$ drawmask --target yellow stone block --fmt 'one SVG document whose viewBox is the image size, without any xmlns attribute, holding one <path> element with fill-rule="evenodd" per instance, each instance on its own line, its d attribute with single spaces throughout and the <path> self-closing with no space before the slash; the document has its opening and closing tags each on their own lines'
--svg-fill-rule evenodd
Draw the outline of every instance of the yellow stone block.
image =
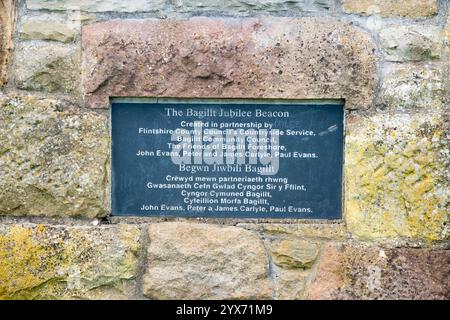
<svg viewBox="0 0 450 320">
<path fill-rule="evenodd" d="M 442 114 L 403 115 L 377 115 L 370 118 L 352 118 L 347 127 L 345 165 L 345 219 L 349 233 L 357 239 L 396 244 L 409 242 L 430 244 L 449 241 L 448 233 L 449 205 L 448 171 L 450 167 L 448 148 L 448 140 L 445 133 L 448 132 L 448 122 Z"/>
<path fill-rule="evenodd" d="M 115 299 L 130 298 L 134 293 L 134 280 L 137 275 L 137 253 L 140 241 L 140 231 L 137 227 L 124 225 L 101 227 L 89 227 L 84 226 L 68 227 L 26 223 L 28 224 L 0 225 L 0 300 L 7 299 Z"/>
</svg>

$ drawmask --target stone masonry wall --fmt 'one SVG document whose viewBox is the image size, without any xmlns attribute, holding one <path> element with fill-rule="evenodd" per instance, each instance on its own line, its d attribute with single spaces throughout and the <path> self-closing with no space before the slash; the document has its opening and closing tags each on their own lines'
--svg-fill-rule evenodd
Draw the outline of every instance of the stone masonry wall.
<svg viewBox="0 0 450 320">
<path fill-rule="evenodd" d="M 0 299 L 450 299 L 449 179 L 450 173 L 449 134 L 450 7 L 447 0 L 228 0 L 222 1 L 202 0 L 0 0 Z M 250 219 L 119 218 L 110 216 L 110 155 L 109 100 L 110 96 L 323 99 L 345 99 L 344 212 L 341 221 Z"/>
</svg>

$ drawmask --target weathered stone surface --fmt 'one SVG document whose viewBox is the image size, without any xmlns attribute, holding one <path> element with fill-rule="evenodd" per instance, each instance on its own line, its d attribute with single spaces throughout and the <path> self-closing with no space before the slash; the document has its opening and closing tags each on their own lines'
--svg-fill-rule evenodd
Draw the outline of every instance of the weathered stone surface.
<svg viewBox="0 0 450 320">
<path fill-rule="evenodd" d="M 311 277 L 311 270 L 309 269 L 305 270 L 301 269 L 296 270 L 279 268 L 274 265 L 273 272 L 275 275 L 275 299 L 280 300 L 296 300 L 305 299 L 307 294 L 306 290 L 309 277 Z"/>
<path fill-rule="evenodd" d="M 197 17 L 187 20 L 154 20 L 110 21 L 93 24 L 83 27 L 83 80 L 86 106 L 90 107 L 107 108 L 109 96 L 224 97 L 239 98 L 345 98 L 347 108 L 367 108 L 372 104 L 373 93 L 377 80 L 375 48 L 366 34 L 356 27 L 328 18 L 274 18 L 218 19 Z"/>
<path fill-rule="evenodd" d="M 266 299 L 272 297 L 272 290 L 268 275 L 268 261 L 262 241 L 253 233 L 242 228 L 191 223 L 177 222 L 167 222 L 165 223 L 156 223 L 149 226 L 148 266 L 144 279 L 144 295 L 153 299 Z"/>
<path fill-rule="evenodd" d="M 447 13 L 447 17 L 446 30 L 447 41 L 447 45 L 450 49 L 450 8 Z M 449 65 L 450 63 L 450 53 L 448 50 L 448 54 L 447 65 Z"/>
<path fill-rule="evenodd" d="M 140 233 L 138 227 L 125 225 L 93 227 L 85 226 L 74 227 L 28 224 L 17 224 L 13 225 L 0 225 L 0 299 L 117 299 L 132 298 L 134 294 L 135 279 L 137 275 L 137 257 L 140 241 Z"/>
<path fill-rule="evenodd" d="M 0 88 L 7 82 L 7 69 L 13 47 L 13 37 L 16 21 L 16 0 L 0 0 Z"/>
<path fill-rule="evenodd" d="M 345 215 L 348 230 L 355 238 L 396 244 L 408 242 L 415 244 L 428 244 L 441 241 L 448 242 L 449 202 L 448 176 L 450 165 L 448 131 L 449 133 L 449 120 L 447 115 L 425 113 L 417 114 L 377 115 L 369 118 L 351 117 L 347 122 L 345 165 L 345 188 L 346 192 Z"/>
<path fill-rule="evenodd" d="M 447 13 L 447 22 L 446 27 L 447 41 L 449 45 L 450 43 L 450 8 Z"/>
<path fill-rule="evenodd" d="M 274 280 L 275 291 L 274 294 L 275 299 L 288 300 L 306 299 L 306 289 L 314 273 L 316 263 L 320 247 L 320 243 L 316 240 L 304 240 L 289 236 L 281 240 L 277 236 L 268 241 L 268 246 L 270 250 L 272 261 L 271 273 Z"/>
<path fill-rule="evenodd" d="M 75 31 L 72 27 L 67 24 L 58 21 L 54 21 L 34 19 L 30 19 L 23 22 L 20 32 L 20 37 L 25 40 L 35 39 L 40 40 L 49 40 L 58 41 L 66 43 L 73 42 L 75 35 Z"/>
<path fill-rule="evenodd" d="M 151 12 L 160 11 L 167 12 L 171 11 L 182 12 L 223 12 L 227 14 L 234 13 L 240 13 L 247 15 L 256 12 L 271 12 L 275 13 L 292 12 L 317 12 L 329 10 L 332 5 L 333 0 L 231 0 L 226 0 L 222 1 L 208 0 L 199 1 L 191 0 L 177 0 L 173 1 L 165 0 L 137 0 L 130 2 L 119 0 L 28 0 L 26 1 L 28 9 L 37 10 L 79 10 L 87 12 L 106 12 L 110 11 L 121 12 Z"/>
<path fill-rule="evenodd" d="M 0 215 L 57 216 L 104 216 L 108 210 L 108 184 L 109 142 L 108 119 L 107 115 L 83 111 L 64 102 L 50 99 L 41 99 L 31 96 L 0 96 Z"/>
<path fill-rule="evenodd" d="M 365 15 L 397 16 L 410 18 L 429 17 L 438 14 L 438 0 L 405 0 L 401 1 L 395 0 L 343 0 L 343 4 L 344 12 L 349 13 L 355 13 Z"/>
<path fill-rule="evenodd" d="M 328 244 L 325 248 L 316 278 L 309 289 L 308 299 L 411 299 L 415 300 L 424 299 L 439 299 L 448 300 L 450 296 L 450 266 L 449 262 L 450 256 L 450 250 L 435 250 L 402 248 L 398 249 L 383 249 L 375 247 L 358 246 L 347 244 Z"/>
<path fill-rule="evenodd" d="M 318 244 L 310 241 L 300 240 L 283 240 L 278 243 L 274 244 L 271 249 L 273 259 L 275 264 L 283 268 L 289 269 L 306 268 L 310 268 L 315 261 L 317 257 L 319 252 L 319 248 Z"/>
<path fill-rule="evenodd" d="M 342 240 L 346 238 L 345 224 L 341 223 L 305 223 L 285 224 L 263 223 L 257 224 L 243 223 L 239 223 L 238 226 L 251 230 L 255 230 L 265 235 L 277 237 L 282 237 L 286 235 L 289 235 L 301 238 L 311 238 L 331 240 Z"/>
<path fill-rule="evenodd" d="M 56 10 L 60 11 L 69 10 L 79 10 L 89 12 L 107 12 L 111 11 L 122 12 L 154 12 L 165 6 L 168 1 L 166 0 L 135 0 L 131 1 L 115 0 L 37 0 L 26 0 L 26 5 L 28 9 L 35 10 Z"/>
<path fill-rule="evenodd" d="M 176 12 L 208 12 L 212 11 L 217 12 L 223 12 L 227 13 L 234 12 L 243 13 L 246 15 L 255 12 L 271 12 L 275 13 L 286 12 L 316 12 L 329 10 L 332 5 L 332 0 L 314 0 L 310 1 L 300 0 L 225 0 L 221 1 L 211 0 L 205 0 L 201 1 L 193 0 L 178 0 L 174 2 Z"/>
<path fill-rule="evenodd" d="M 79 92 L 80 80 L 80 50 L 74 46 L 70 46 L 57 43 L 44 43 L 24 42 L 17 46 L 14 65 L 15 81 L 18 88 L 53 93 L 51 92 L 74 93 Z"/>
<path fill-rule="evenodd" d="M 390 61 L 402 62 L 403 61 L 417 61 L 440 58 L 443 45 L 443 39 L 442 30 L 440 27 L 432 26 L 404 26 L 398 25 L 396 26 L 390 26 L 382 29 L 380 33 L 380 38 L 382 49 L 386 55 L 386 59 Z"/>
<path fill-rule="evenodd" d="M 439 63 L 434 64 L 414 65 L 404 65 L 394 66 L 385 76 L 380 89 L 380 101 L 382 108 L 401 111 L 405 110 L 418 109 L 430 110 L 432 111 L 441 109 L 448 106 L 448 98 L 445 94 L 445 85 L 443 79 L 443 65 Z"/>
</svg>

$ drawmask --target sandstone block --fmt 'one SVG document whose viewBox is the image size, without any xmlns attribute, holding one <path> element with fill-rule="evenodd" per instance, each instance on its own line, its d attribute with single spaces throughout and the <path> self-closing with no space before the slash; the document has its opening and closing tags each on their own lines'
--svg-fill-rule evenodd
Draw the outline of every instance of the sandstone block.
<svg viewBox="0 0 450 320">
<path fill-rule="evenodd" d="M 251 224 L 249 223 L 239 223 L 238 226 L 251 230 L 254 230 L 268 236 L 278 237 L 291 236 L 303 238 L 310 238 L 330 240 L 342 240 L 346 238 L 346 229 L 344 223 L 328 223 L 302 223 L 288 224 L 278 223 L 280 224 L 270 223 Z"/>
<path fill-rule="evenodd" d="M 441 109 L 448 106 L 449 99 L 445 92 L 445 84 L 443 72 L 443 65 L 439 63 L 434 64 L 406 65 L 395 66 L 390 69 L 385 76 L 380 89 L 380 100 L 382 107 L 390 110 L 403 111 L 415 109 L 419 109 L 433 111 Z"/>
<path fill-rule="evenodd" d="M 332 0 L 314 0 L 310 1 L 298 0 L 225 0 L 221 1 L 209 0 L 198 1 L 194 0 L 178 0 L 174 2 L 174 7 L 177 12 L 210 12 L 241 13 L 245 15 L 257 12 L 272 12 L 276 13 L 285 12 L 321 12 L 329 10 L 332 5 Z"/>
<path fill-rule="evenodd" d="M 380 38 L 382 49 L 385 52 L 387 60 L 399 62 L 408 61 L 419 61 L 440 58 L 443 45 L 443 38 L 441 28 L 433 26 L 388 26 L 390 27 L 383 28 L 380 33 Z"/>
<path fill-rule="evenodd" d="M 448 176 L 450 165 L 448 131 L 448 115 L 427 114 L 416 114 L 378 115 L 368 118 L 356 117 L 348 120 L 345 153 L 345 218 L 349 232 L 358 239 L 390 243 L 396 245 L 409 242 L 413 245 L 418 244 L 430 244 L 448 241 L 449 208 L 448 203 L 449 192 L 448 185 Z"/>
<path fill-rule="evenodd" d="M 33 39 L 40 40 L 50 40 L 57 41 L 65 43 L 69 43 L 73 41 L 76 33 L 74 29 L 67 24 L 61 22 L 55 21 L 44 20 L 34 19 L 27 19 L 22 25 L 20 32 L 20 37 L 25 40 L 29 40 Z"/>
<path fill-rule="evenodd" d="M 0 215 L 57 216 L 82 216 L 86 217 L 105 216 L 108 210 L 109 142 L 108 119 L 106 114 L 84 112 L 67 102 L 30 96 L 0 96 Z"/>
<path fill-rule="evenodd" d="M 53 10 L 57 11 L 76 10 L 91 12 L 153 12 L 165 6 L 168 0 L 135 0 L 131 1 L 115 0 L 100 0 L 102 1 L 94 0 L 26 0 L 26 5 L 29 10 Z"/>
<path fill-rule="evenodd" d="M 343 0 L 343 4 L 344 12 L 349 13 L 353 13 L 365 15 L 377 15 L 389 17 L 393 16 L 393 17 L 397 16 L 411 18 L 429 17 L 437 14 L 439 8 L 437 0 L 406 0 L 402 1 L 394 0 Z"/>
<path fill-rule="evenodd" d="M 140 242 L 140 233 L 137 227 L 124 225 L 95 227 L 83 226 L 57 226 L 37 224 L 15 224 L 13 225 L 0 225 L 0 299 L 120 299 L 133 298 L 134 294 L 135 281 L 137 274 L 137 258 Z"/>
<path fill-rule="evenodd" d="M 16 86 L 21 89 L 39 91 L 50 93 L 58 92 L 75 94 L 79 92 L 80 78 L 81 71 L 80 68 L 80 52 L 78 48 L 58 43 L 42 43 L 24 42 L 17 46 L 14 66 L 15 80 Z"/>
<path fill-rule="evenodd" d="M 403 248 L 389 249 L 347 244 L 328 244 L 324 249 L 316 278 L 309 289 L 308 299 L 396 299 L 411 299 L 415 300 L 426 299 L 436 299 L 449 300 L 449 282 L 450 269 L 449 264 L 450 250 L 438 250 Z"/>
<path fill-rule="evenodd" d="M 153 299 L 267 299 L 272 297 L 272 288 L 268 276 L 268 261 L 262 241 L 253 233 L 242 228 L 191 223 L 177 222 L 151 224 L 148 229 L 150 242 L 148 249 L 148 266 L 144 278 L 144 295 Z"/>
<path fill-rule="evenodd" d="M 310 268 L 315 261 L 317 257 L 319 252 L 319 248 L 318 244 L 309 241 L 301 240 L 283 240 L 278 243 L 273 245 L 271 249 L 273 258 L 275 264 L 283 268 L 291 269 L 304 268 Z"/>
<path fill-rule="evenodd" d="M 13 37 L 15 29 L 16 21 L 17 17 L 16 0 L 4 0 L 0 2 L 0 88 L 6 83 L 8 78 L 7 71 L 8 65 L 11 58 L 11 53 L 14 45 L 13 41 Z"/>
<path fill-rule="evenodd" d="M 196 17 L 188 20 L 151 20 L 109 21 L 91 24 L 83 28 L 83 82 L 86 106 L 98 108 L 107 108 L 109 96 L 144 96 L 239 98 L 286 98 L 297 99 L 320 98 L 345 98 L 347 108 L 369 108 L 373 99 L 373 93 L 377 80 L 375 49 L 367 34 L 355 27 L 329 18 L 269 18 L 225 19 Z"/>
</svg>

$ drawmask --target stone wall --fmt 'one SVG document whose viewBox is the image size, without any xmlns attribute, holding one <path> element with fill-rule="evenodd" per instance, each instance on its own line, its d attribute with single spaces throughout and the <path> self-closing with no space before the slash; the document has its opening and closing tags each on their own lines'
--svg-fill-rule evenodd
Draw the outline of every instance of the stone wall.
<svg viewBox="0 0 450 320">
<path fill-rule="evenodd" d="M 202 1 L 180 0 L 0 0 L 0 299 L 224 299 L 449 299 L 449 167 L 449 77 L 450 7 L 446 0 L 252 0 Z M 110 216 L 110 165 L 109 96 L 326 99 L 345 99 L 344 213 L 341 222 L 256 219 L 192 219 L 122 218 Z"/>
</svg>

